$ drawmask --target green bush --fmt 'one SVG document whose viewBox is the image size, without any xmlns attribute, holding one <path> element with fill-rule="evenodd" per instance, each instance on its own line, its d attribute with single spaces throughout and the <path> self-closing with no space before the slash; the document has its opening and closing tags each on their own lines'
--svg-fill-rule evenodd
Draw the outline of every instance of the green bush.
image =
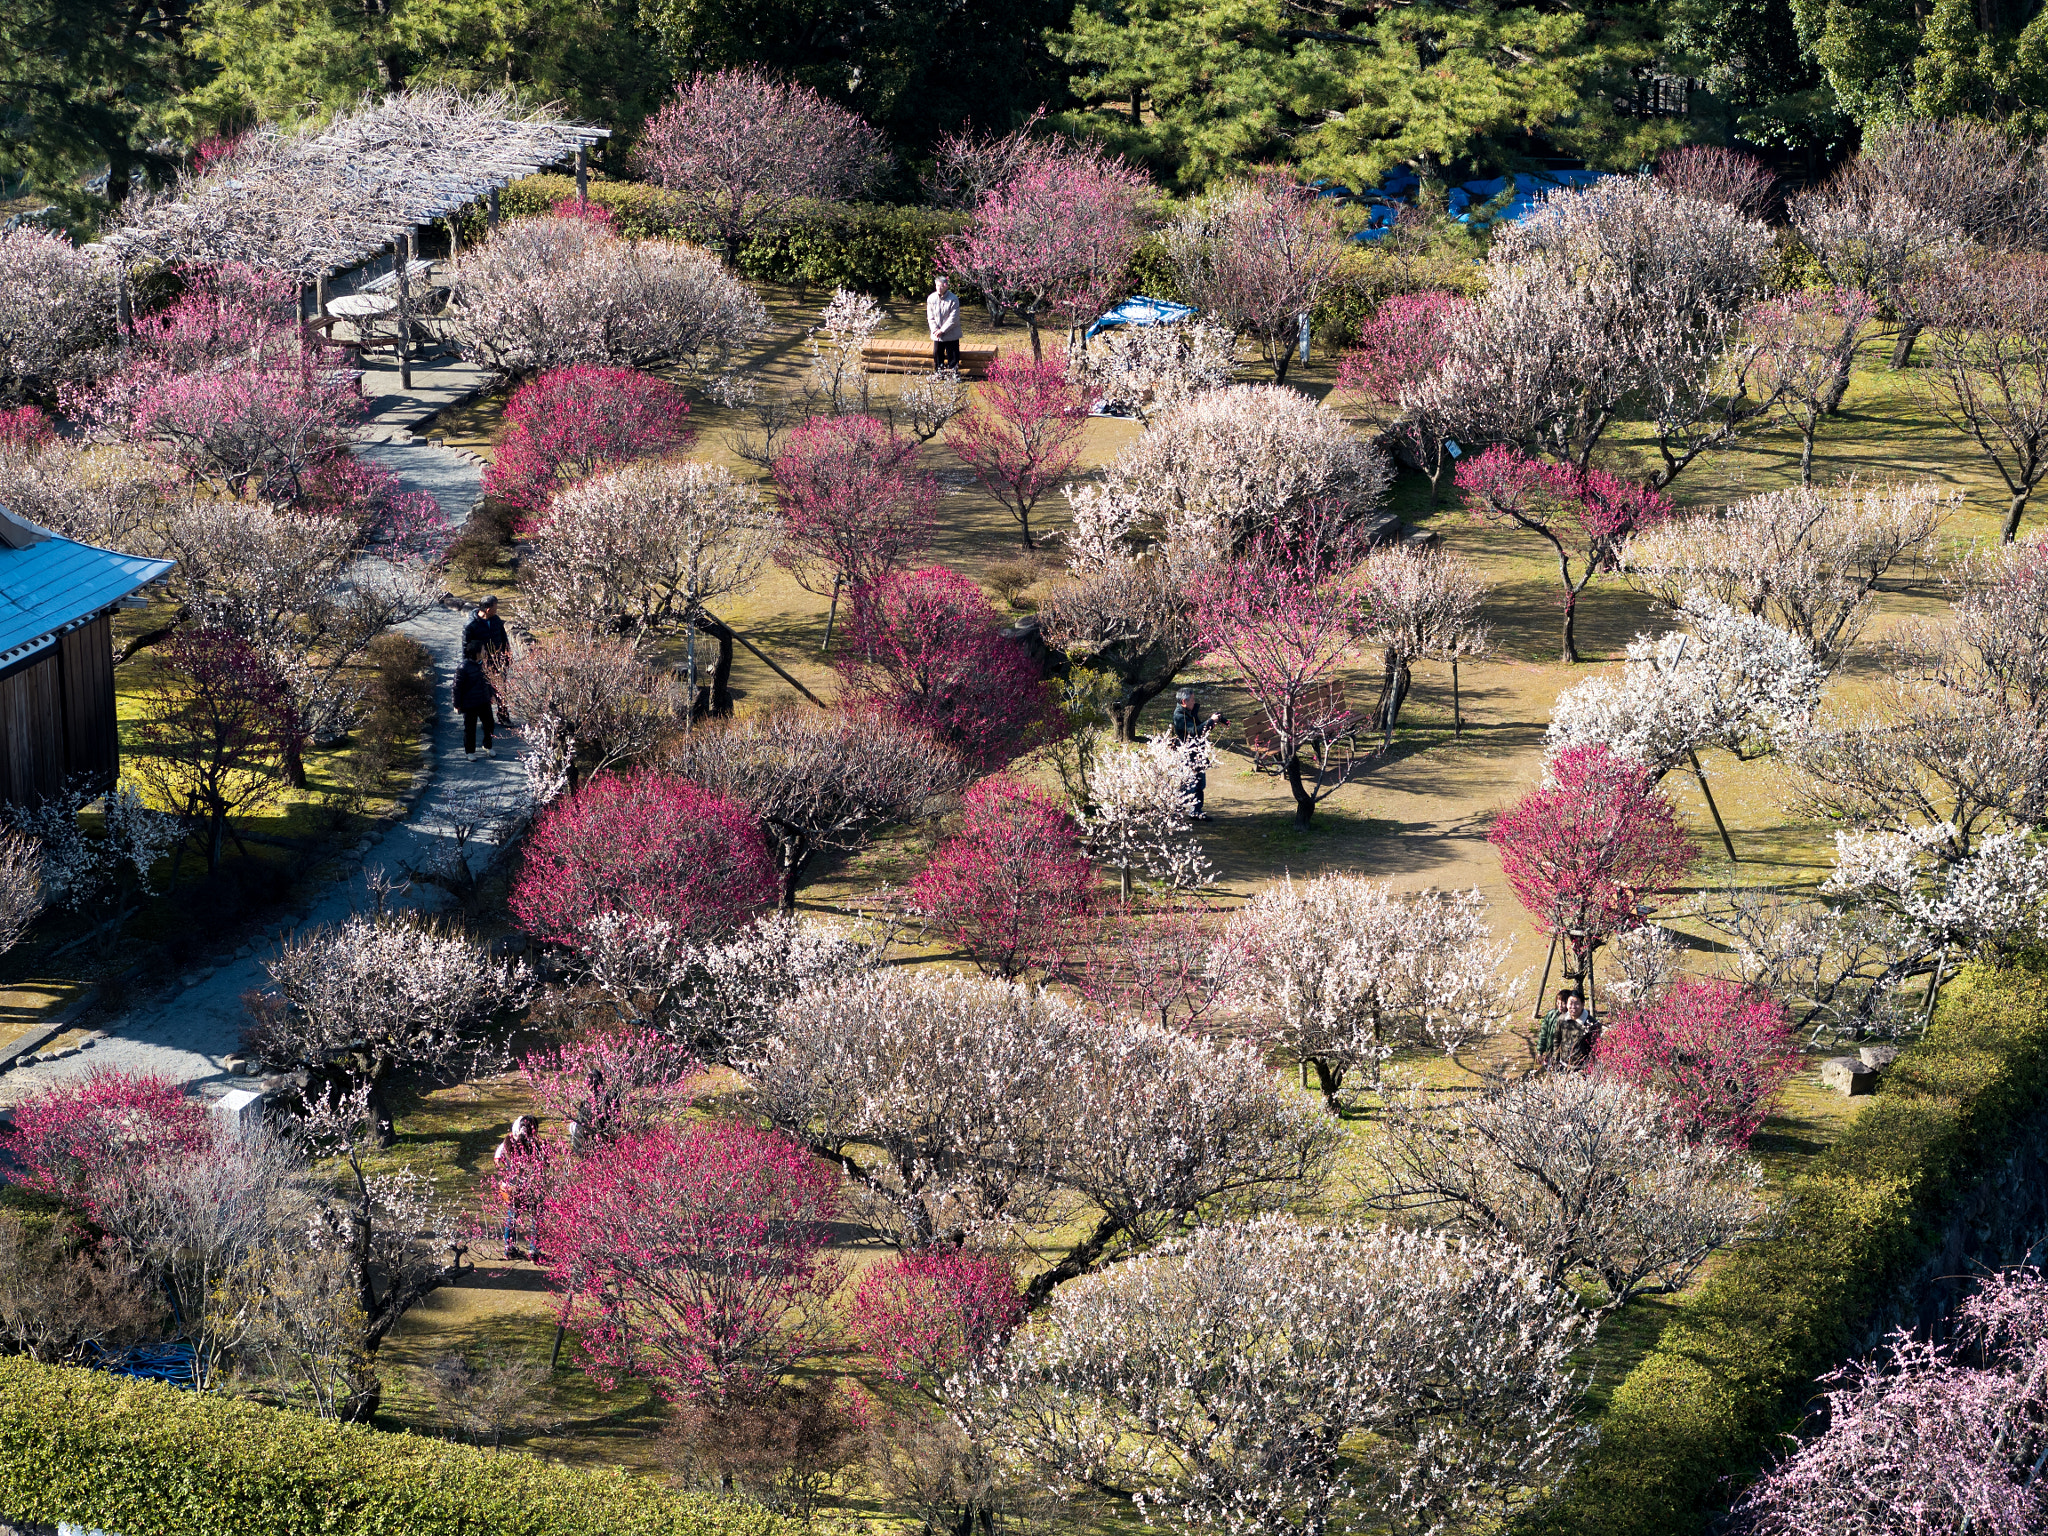
<svg viewBox="0 0 2048 1536">
<path fill-rule="evenodd" d="M 2038 959 L 2009 970 L 1969 966 L 1944 994 L 1935 1024 L 1888 1071 L 1876 1098 L 1788 1192 L 1775 1233 L 1739 1249 L 1685 1302 L 1653 1351 L 1619 1384 L 1600 1426 L 1601 1442 L 1558 1502 L 1525 1524 L 1532 1536 L 1679 1536 L 1698 1530 L 1801 1416 L 1815 1378 L 1857 1353 L 1941 1244 L 1956 1204 L 1982 1174 L 2009 1156 L 2037 1126 L 2048 1085 L 2048 977 Z"/>
<path fill-rule="evenodd" d="M 674 1494 L 619 1472 L 572 1470 L 524 1453 L 497 1453 L 436 1440 L 323 1422 L 301 1414 L 17 1358 L 0 1359 L 0 1515 L 26 1522 L 74 1522 L 129 1536 L 778 1536 L 788 1525 L 765 1511 L 704 1496 Z"/>
<path fill-rule="evenodd" d="M 797 204 L 789 223 L 763 233 L 740 251 L 736 267 L 752 280 L 824 288 L 843 286 L 881 298 L 921 296 L 930 290 L 938 241 L 965 226 L 965 215 L 931 209 L 878 204 Z M 635 237 L 682 238 L 705 244 L 715 243 L 715 232 L 690 225 L 678 214 L 672 194 L 646 184 L 593 180 L 587 185 L 591 202 L 611 212 L 621 232 Z M 527 177 L 505 189 L 500 211 L 511 216 L 540 214 L 575 195 L 572 177 L 550 174 Z"/>
</svg>

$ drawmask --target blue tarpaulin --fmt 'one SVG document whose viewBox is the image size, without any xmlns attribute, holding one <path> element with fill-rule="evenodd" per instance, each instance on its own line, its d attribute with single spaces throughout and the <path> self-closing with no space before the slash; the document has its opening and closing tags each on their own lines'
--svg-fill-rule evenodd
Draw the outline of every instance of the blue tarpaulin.
<svg viewBox="0 0 2048 1536">
<path fill-rule="evenodd" d="M 173 1342 L 149 1345 L 140 1345 L 117 1351 L 101 1349 L 97 1344 L 88 1345 L 89 1358 L 87 1363 L 111 1374 L 163 1383 L 188 1390 L 194 1388 L 194 1352 L 189 1344 Z"/>
<path fill-rule="evenodd" d="M 1196 311 L 1191 306 L 1143 296 L 1135 296 L 1122 302 L 1098 318 L 1084 333 L 1084 340 L 1091 339 L 1101 332 L 1126 326 L 1138 326 L 1174 323 L 1194 315 Z"/>
<path fill-rule="evenodd" d="M 1544 196 L 1559 189 L 1586 187 L 1612 173 L 1580 169 L 1516 173 L 1512 176 L 1465 182 L 1448 193 L 1448 211 L 1454 219 L 1468 223 L 1478 208 L 1500 197 L 1513 182 L 1512 194 L 1491 217 L 1491 222 L 1522 222 L 1539 207 Z"/>
</svg>

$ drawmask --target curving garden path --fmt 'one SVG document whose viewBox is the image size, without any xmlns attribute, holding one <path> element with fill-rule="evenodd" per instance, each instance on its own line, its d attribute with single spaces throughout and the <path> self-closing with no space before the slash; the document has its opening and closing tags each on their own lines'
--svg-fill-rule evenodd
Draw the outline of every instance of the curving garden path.
<svg viewBox="0 0 2048 1536">
<path fill-rule="evenodd" d="M 449 680 L 460 657 L 460 637 L 468 607 L 447 604 L 399 627 L 431 651 L 436 661 L 436 715 L 402 816 L 340 858 L 327 883 L 283 917 L 278 933 L 340 921 L 367 904 L 367 877 L 378 870 L 396 881 L 452 847 L 450 809 L 479 793 L 510 798 L 517 790 L 520 770 L 502 732 L 496 758 L 464 761 L 461 718 L 449 705 Z M 269 983 L 261 962 L 275 950 L 274 938 L 245 946 L 230 958 L 176 978 L 170 995 L 158 994 L 117 1019 L 89 1047 L 57 1060 L 36 1060 L 0 1074 L 0 1105 L 16 1101 L 33 1091 L 105 1067 L 156 1074 L 212 1094 L 255 1084 L 228 1066 L 245 1023 L 242 995 Z M 481 462 L 470 455 L 422 441 L 380 419 L 381 412 L 354 451 L 392 471 L 406 490 L 433 494 L 452 528 L 466 521 L 481 495 Z M 405 903 L 429 907 L 445 897 L 435 888 L 416 883 Z M 471 867 L 479 858 L 472 843 Z"/>
</svg>

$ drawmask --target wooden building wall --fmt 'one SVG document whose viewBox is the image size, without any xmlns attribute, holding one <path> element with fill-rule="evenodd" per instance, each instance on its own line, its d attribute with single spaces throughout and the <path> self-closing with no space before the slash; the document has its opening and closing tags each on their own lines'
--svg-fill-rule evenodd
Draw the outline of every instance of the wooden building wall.
<svg viewBox="0 0 2048 1536">
<path fill-rule="evenodd" d="M 119 772 L 119 738 L 114 686 L 110 615 L 103 615 L 63 634 L 56 643 L 0 674 L 0 801 L 28 803 L 60 793 L 69 782 L 97 792 L 113 787 Z"/>
</svg>

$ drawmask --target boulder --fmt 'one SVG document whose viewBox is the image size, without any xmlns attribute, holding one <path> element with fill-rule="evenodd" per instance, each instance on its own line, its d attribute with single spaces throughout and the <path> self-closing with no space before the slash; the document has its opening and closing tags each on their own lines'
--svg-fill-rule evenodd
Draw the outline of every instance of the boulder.
<svg viewBox="0 0 2048 1536">
<path fill-rule="evenodd" d="M 1858 1056 L 1863 1063 L 1874 1071 L 1880 1071 L 1892 1064 L 1900 1053 L 1900 1048 L 1894 1045 L 1865 1045 L 1858 1048 Z"/>
<path fill-rule="evenodd" d="M 1877 1072 L 1857 1057 L 1836 1057 L 1826 1061 L 1821 1065 L 1820 1074 L 1823 1085 L 1847 1096 L 1867 1095 L 1873 1091 L 1877 1080 Z"/>
</svg>

